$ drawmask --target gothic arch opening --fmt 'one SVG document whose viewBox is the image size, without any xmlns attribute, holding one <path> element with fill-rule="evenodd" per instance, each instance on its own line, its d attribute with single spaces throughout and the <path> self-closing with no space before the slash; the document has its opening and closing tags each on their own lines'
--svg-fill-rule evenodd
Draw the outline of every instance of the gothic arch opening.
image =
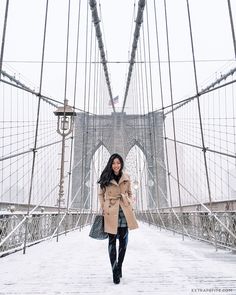
<svg viewBox="0 0 236 295">
<path fill-rule="evenodd" d="M 98 197 L 98 186 L 97 182 L 100 176 L 102 171 L 105 167 L 110 156 L 110 154 L 107 149 L 104 145 L 100 145 L 100 146 L 93 155 L 91 161 L 90 165 L 90 169 L 91 173 L 90 174 L 90 178 L 86 185 L 89 189 L 90 199 L 90 206 L 89 206 L 91 210 L 98 211 L 100 207 Z"/>
<path fill-rule="evenodd" d="M 145 155 L 141 149 L 136 145 L 134 145 L 130 150 L 125 160 L 125 169 L 129 174 L 131 178 L 132 184 L 132 190 L 134 197 L 135 204 L 134 205 L 135 209 L 140 210 L 146 210 L 148 207 L 148 199 L 149 191 L 148 187 L 147 168 L 147 160 Z"/>
</svg>

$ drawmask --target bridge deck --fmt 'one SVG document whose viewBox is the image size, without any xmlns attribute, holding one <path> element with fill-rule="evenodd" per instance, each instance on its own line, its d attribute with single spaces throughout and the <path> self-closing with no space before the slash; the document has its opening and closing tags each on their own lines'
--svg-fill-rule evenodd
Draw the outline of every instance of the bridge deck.
<svg viewBox="0 0 236 295">
<path fill-rule="evenodd" d="M 96 241 L 88 237 L 88 228 L 74 232 L 60 238 L 59 244 L 55 240 L 42 243 L 27 249 L 26 256 L 19 252 L 1 259 L 0 276 L 0 294 L 101 294 L 123 294 L 127 295 L 138 294 L 205 294 L 225 294 L 236 295 L 236 255 L 222 250 L 216 252 L 213 247 L 203 243 L 187 239 L 183 241 L 179 235 L 174 235 L 170 232 L 160 231 L 153 227 L 141 224 L 140 229 L 130 232 L 128 249 L 123 270 L 123 277 L 119 285 L 113 285 L 107 251 L 107 241 Z"/>
</svg>

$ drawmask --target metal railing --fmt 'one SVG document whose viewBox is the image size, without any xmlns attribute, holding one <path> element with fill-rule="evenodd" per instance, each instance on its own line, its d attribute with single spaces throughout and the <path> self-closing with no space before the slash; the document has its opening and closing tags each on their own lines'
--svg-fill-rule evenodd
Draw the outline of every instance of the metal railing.
<svg viewBox="0 0 236 295">
<path fill-rule="evenodd" d="M 80 229 L 87 225 L 91 224 L 94 213 L 81 211 L 82 212 L 71 212 L 67 213 L 61 212 L 60 216 L 58 213 L 59 212 L 35 213 L 27 217 L 27 215 L 23 213 L 4 213 L 0 214 L 0 257 L 1 257 L 19 250 L 23 249 L 26 229 L 25 222 L 26 218 L 28 218 L 27 227 L 27 246 L 30 246 L 39 242 L 55 237 L 58 230 L 59 235 L 65 234 L 70 231 L 77 229 Z"/>
<path fill-rule="evenodd" d="M 189 237 L 207 242 L 212 244 L 216 247 L 222 247 L 231 250 L 236 250 L 236 212 L 215 212 L 211 213 L 207 212 L 182 212 L 182 216 L 180 212 L 173 212 L 166 213 L 158 212 L 151 210 L 147 210 L 145 211 L 136 213 L 138 219 L 143 222 L 154 225 L 158 227 L 173 231 L 182 234 L 182 230 L 184 227 L 184 235 Z"/>
</svg>

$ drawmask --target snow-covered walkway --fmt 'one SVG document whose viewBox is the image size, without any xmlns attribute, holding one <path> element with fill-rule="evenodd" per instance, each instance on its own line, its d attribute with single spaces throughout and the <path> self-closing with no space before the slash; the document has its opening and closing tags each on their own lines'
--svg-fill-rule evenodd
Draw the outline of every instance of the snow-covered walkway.
<svg viewBox="0 0 236 295">
<path fill-rule="evenodd" d="M 160 231 L 154 227 L 141 224 L 138 230 L 130 231 L 128 248 L 123 268 L 123 277 L 119 285 L 113 285 L 107 250 L 107 241 L 97 241 L 88 237 L 89 228 L 87 227 L 81 231 L 72 232 L 65 236 L 61 236 L 58 243 L 54 240 L 41 243 L 27 249 L 26 256 L 19 252 L 0 259 L 0 294 L 89 294 L 117 294 L 121 295 L 144 294 L 164 295 L 177 294 L 191 295 L 198 294 L 223 294 L 236 295 L 236 256 L 229 252 L 221 250 L 216 252 L 212 246 L 196 241 L 187 239 L 183 242 L 181 236 L 165 231 Z"/>
</svg>

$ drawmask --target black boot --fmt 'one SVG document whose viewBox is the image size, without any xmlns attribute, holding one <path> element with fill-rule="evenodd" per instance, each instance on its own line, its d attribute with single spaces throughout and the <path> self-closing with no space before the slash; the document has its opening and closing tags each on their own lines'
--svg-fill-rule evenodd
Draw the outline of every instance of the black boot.
<svg viewBox="0 0 236 295">
<path fill-rule="evenodd" d="M 122 266 L 117 265 L 118 273 L 120 278 L 122 278 Z"/>
<path fill-rule="evenodd" d="M 119 270 L 117 265 L 116 265 L 113 270 L 113 280 L 114 284 L 119 284 L 120 282 L 120 275 Z"/>
<path fill-rule="evenodd" d="M 118 272 L 121 279 L 122 277 L 122 266 L 118 266 Z"/>
<path fill-rule="evenodd" d="M 117 265 L 118 267 L 119 277 L 122 278 L 122 266 L 124 259 L 126 251 L 128 240 L 128 228 L 126 227 L 122 228 L 121 226 L 119 229 L 118 227 L 119 233 L 119 248 L 118 261 Z"/>
</svg>

